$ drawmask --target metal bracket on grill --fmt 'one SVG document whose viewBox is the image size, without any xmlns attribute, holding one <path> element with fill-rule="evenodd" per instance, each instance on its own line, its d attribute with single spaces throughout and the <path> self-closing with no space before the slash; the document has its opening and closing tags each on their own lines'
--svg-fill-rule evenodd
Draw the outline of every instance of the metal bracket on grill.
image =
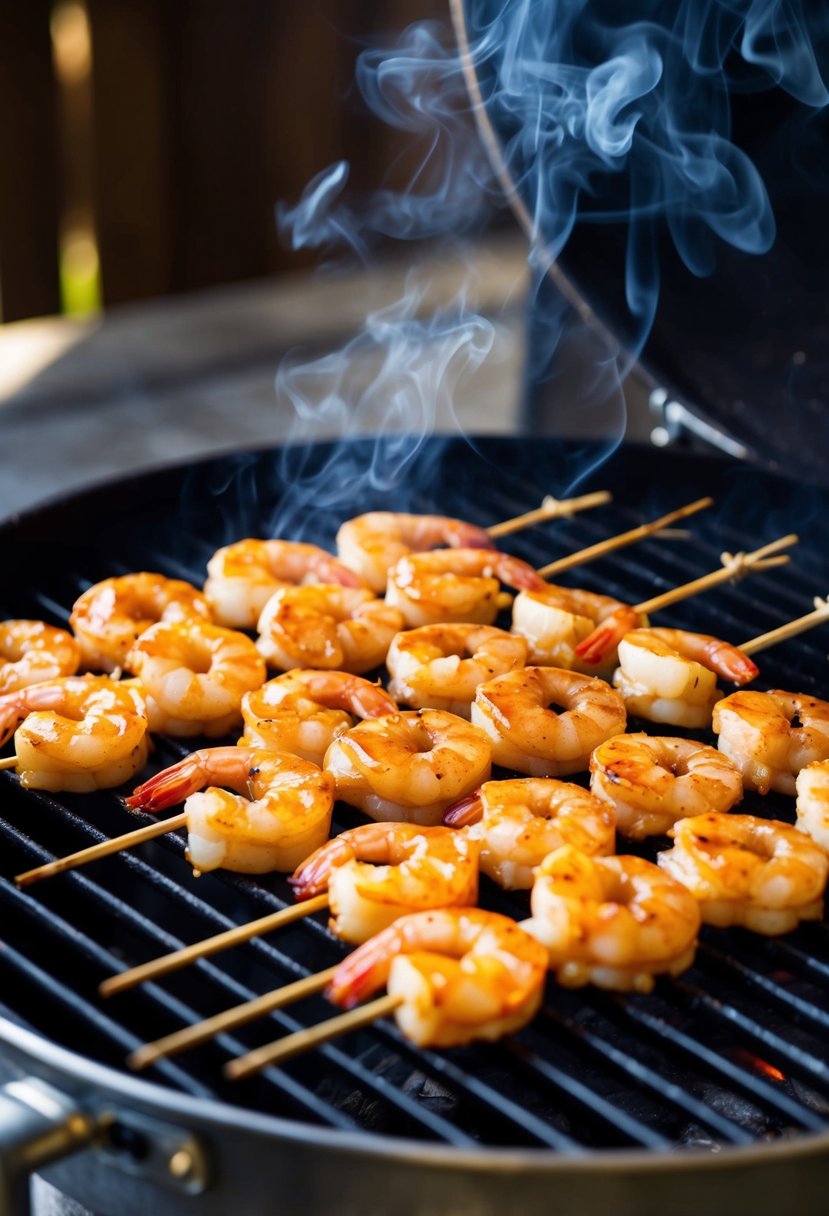
<svg viewBox="0 0 829 1216">
<path fill-rule="evenodd" d="M 40 1080 L 28 1079 L 9 1083 L 0 1090 L 0 1216 L 29 1216 L 29 1179 L 33 1172 L 90 1144 L 99 1132 L 100 1126 L 94 1118 L 83 1112 L 66 1096 Z"/>
<path fill-rule="evenodd" d="M 661 447 L 673 446 L 689 435 L 705 444 L 740 460 L 747 460 L 750 455 L 748 448 L 737 440 L 706 422 L 681 402 L 672 398 L 666 389 L 659 387 L 650 392 L 649 407 L 653 422 L 650 438 L 654 446 Z"/>
<path fill-rule="evenodd" d="M 166 1124 L 133 1111 L 118 1111 L 109 1116 L 104 1138 L 98 1145 L 98 1154 L 106 1165 L 180 1193 L 197 1194 L 203 1192 L 208 1182 L 208 1158 L 203 1146 L 196 1137 L 183 1131 L 181 1127 Z"/>
</svg>

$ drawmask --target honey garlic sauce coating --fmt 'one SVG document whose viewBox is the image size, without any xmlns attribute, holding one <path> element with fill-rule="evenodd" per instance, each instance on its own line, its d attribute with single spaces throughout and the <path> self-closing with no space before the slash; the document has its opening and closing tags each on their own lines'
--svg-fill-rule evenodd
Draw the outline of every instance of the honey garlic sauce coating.
<svg viewBox="0 0 829 1216">
<path fill-rule="evenodd" d="M 808 764 L 829 759 L 829 702 L 814 697 L 777 690 L 767 691 L 741 690 L 718 701 L 713 714 L 713 730 L 719 735 L 718 746 L 721 752 L 731 758 L 741 770 L 746 788 L 765 793 L 769 790 L 795 795 L 797 774 Z"/>
<path fill-rule="evenodd" d="M 743 789 L 740 771 L 732 761 L 714 748 L 688 739 L 640 734 L 619 735 L 601 744 L 592 754 L 590 764 L 592 792 L 614 808 L 619 832 L 631 839 L 641 840 L 649 836 L 663 834 L 679 819 L 711 810 L 728 811 L 742 799 Z"/>
<path fill-rule="evenodd" d="M 769 937 L 790 931 L 802 920 L 820 919 L 823 909 L 823 894 L 829 872 L 829 859 L 822 849 L 797 829 L 785 823 L 749 815 L 712 812 L 680 820 L 669 833 L 674 839 L 673 848 L 658 855 L 658 866 L 686 886 L 700 903 L 703 922 L 718 926 L 740 925 Z"/>
<path fill-rule="evenodd" d="M 323 765 L 335 778 L 338 797 L 361 810 L 374 820 L 397 820 L 429 825 L 439 824 L 448 805 L 487 780 L 491 771 L 491 748 L 485 732 L 463 719 L 438 709 L 402 712 L 362 722 L 340 736 L 330 745 Z"/>
</svg>

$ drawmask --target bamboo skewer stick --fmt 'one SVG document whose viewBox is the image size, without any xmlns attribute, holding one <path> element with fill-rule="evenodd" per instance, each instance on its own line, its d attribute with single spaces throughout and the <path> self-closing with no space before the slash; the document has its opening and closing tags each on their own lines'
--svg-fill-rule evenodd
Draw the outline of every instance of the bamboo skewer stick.
<svg viewBox="0 0 829 1216">
<path fill-rule="evenodd" d="M 825 599 L 816 596 L 813 601 L 815 606 L 814 611 L 744 643 L 739 647 L 744 653 L 751 655 L 757 653 L 782 641 L 787 640 L 802 633 L 825 621 L 829 621 L 829 596 Z"/>
<path fill-rule="evenodd" d="M 712 505 L 714 500 L 708 496 L 686 505 L 659 518 L 566 556 L 538 569 L 538 573 L 546 578 L 551 575 L 590 561 L 655 534 L 681 519 L 686 518 Z"/>
<path fill-rule="evenodd" d="M 786 564 L 790 560 L 787 555 L 774 556 L 782 549 L 798 543 L 798 537 L 794 534 L 789 534 L 750 553 L 723 553 L 721 557 L 722 567 L 701 577 L 635 605 L 634 610 L 641 613 L 650 613 L 686 599 L 726 581 L 738 579 L 753 571 L 761 571 Z"/>
<path fill-rule="evenodd" d="M 108 997 L 129 989 L 139 984 L 173 972 L 199 959 L 243 943 L 256 936 L 264 934 L 328 907 L 328 894 L 322 894 L 239 926 L 230 929 L 108 978 L 99 985 L 99 996 Z"/>
<path fill-rule="evenodd" d="M 332 967 L 281 987 L 252 1000 L 239 1005 L 138 1048 L 127 1059 L 128 1067 L 137 1071 L 147 1067 L 159 1059 L 173 1055 L 197 1046 L 224 1032 L 241 1026 L 322 990 L 333 976 L 338 966 Z"/>
<path fill-rule="evenodd" d="M 580 511 L 589 509 L 611 501 L 612 495 L 606 491 L 600 491 L 581 496 L 562 500 L 549 495 L 544 498 L 540 507 L 534 509 L 485 529 L 491 538 L 497 538 L 529 527 L 537 523 L 561 517 L 568 517 Z"/>
<path fill-rule="evenodd" d="M 0 771 L 14 768 L 17 763 L 17 755 L 1 759 L 0 760 Z"/>
<path fill-rule="evenodd" d="M 187 812 L 182 812 L 177 815 L 148 825 L 144 827 L 78 851 L 18 875 L 14 879 L 18 887 L 24 887 L 41 880 L 64 872 L 170 832 L 187 825 Z"/>
<path fill-rule="evenodd" d="M 282 1062 L 301 1052 L 323 1044 L 336 1037 L 369 1024 L 397 1008 L 402 1002 L 402 997 L 387 995 L 310 1028 L 293 1033 L 273 1043 L 254 1050 L 227 1063 L 222 1071 L 228 1080 L 242 1079 L 270 1065 Z"/>
</svg>

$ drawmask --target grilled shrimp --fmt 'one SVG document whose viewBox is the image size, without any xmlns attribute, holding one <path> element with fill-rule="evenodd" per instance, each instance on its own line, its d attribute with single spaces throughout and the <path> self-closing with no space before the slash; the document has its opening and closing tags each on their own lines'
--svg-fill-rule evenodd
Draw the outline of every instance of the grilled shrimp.
<svg viewBox="0 0 829 1216">
<path fill-rule="evenodd" d="M 146 761 L 149 747 L 148 722 L 142 695 L 136 690 L 105 677 L 89 675 L 68 677 L 37 684 L 0 697 L 0 746 L 15 732 L 16 770 L 24 787 L 53 791 L 87 792 L 118 786 L 133 777 Z"/>
<path fill-rule="evenodd" d="M 659 867 L 686 886 L 699 902 L 703 922 L 723 927 L 737 924 L 771 937 L 791 931 L 802 920 L 820 919 L 823 911 L 823 893 L 829 871 L 829 859 L 823 850 L 802 832 L 782 822 L 751 816 L 712 812 L 679 821 L 669 834 L 675 838 L 673 848 L 658 855 Z"/>
<path fill-rule="evenodd" d="M 337 533 L 336 542 L 340 560 L 357 573 L 365 585 L 378 594 L 385 591 L 389 570 L 403 557 L 413 552 L 422 552 L 442 547 L 495 549 L 494 545 L 486 530 L 460 520 L 436 515 L 421 515 L 376 511 L 358 516 L 345 522 Z"/>
<path fill-rule="evenodd" d="M 622 693 L 629 714 L 655 722 L 690 727 L 706 727 L 710 725 L 713 706 L 721 695 L 716 685 L 717 674 L 738 685 L 746 683 L 759 674 L 756 665 L 739 649 L 712 636 L 673 629 L 647 628 L 630 631 L 619 643 L 619 667 L 612 680 Z"/>
<path fill-rule="evenodd" d="M 146 693 L 150 730 L 180 737 L 200 735 L 215 737 L 225 734 L 241 722 L 241 701 L 244 693 L 260 686 L 266 678 L 265 665 L 253 642 L 244 634 L 207 623 L 192 620 L 176 623 L 161 622 L 146 629 L 127 656 L 127 663 L 139 678 Z"/>
<path fill-rule="evenodd" d="M 522 1028 L 533 1016 L 541 1003 L 547 960 L 546 950 L 510 918 L 473 908 L 418 912 L 404 917 L 354 951 L 337 969 L 327 993 L 336 1004 L 351 1007 L 385 985 L 389 994 L 402 1000 L 395 1016 L 401 1031 L 419 1047 L 456 1047 L 478 1039 L 493 1040 Z"/>
<path fill-rule="evenodd" d="M 442 709 L 468 719 L 478 684 L 525 665 L 528 646 L 523 639 L 491 626 L 456 623 L 429 625 L 397 633 L 389 649 L 386 664 L 391 676 L 389 692 L 397 701 L 415 708 Z"/>
<path fill-rule="evenodd" d="M 170 579 L 156 573 L 143 572 L 106 579 L 92 586 L 75 601 L 70 618 L 70 624 L 80 645 L 83 664 L 87 667 L 110 672 L 127 666 L 129 652 L 138 638 L 151 626 L 160 621 L 175 623 L 193 619 L 204 622 L 212 622 L 212 612 L 206 600 L 198 590 L 183 580 Z"/>
<path fill-rule="evenodd" d="M 602 680 L 555 668 L 534 666 L 511 672 L 479 686 L 472 708 L 471 721 L 482 728 L 491 740 L 493 761 L 498 765 L 537 777 L 560 776 L 587 770 L 591 752 L 603 741 L 624 731 L 627 722 L 622 696 Z M 550 705 L 561 706 L 565 712 L 558 714 Z"/>
<path fill-rule="evenodd" d="M 356 719 L 373 718 L 396 712 L 396 702 L 377 684 L 346 672 L 297 669 L 272 679 L 259 688 L 244 694 L 241 707 L 245 728 L 239 744 L 292 753 L 322 766 L 326 750 L 337 736 L 354 725 Z"/>
<path fill-rule="evenodd" d="M 439 623 L 454 622 L 492 624 L 502 604 L 500 582 L 515 588 L 539 589 L 545 586 L 544 581 L 530 565 L 515 557 L 492 550 L 463 548 L 414 554 L 401 558 L 389 572 L 385 601 L 400 610 L 409 628 Z"/>
<path fill-rule="evenodd" d="M 402 628 L 402 615 L 365 589 L 328 585 L 310 585 L 303 587 L 287 587 L 275 592 L 265 605 L 258 622 L 258 649 L 269 665 L 286 671 L 296 668 L 339 669 L 357 674 L 365 673 L 383 663 L 394 635 Z"/>
<path fill-rule="evenodd" d="M 635 856 L 589 857 L 568 845 L 547 856 L 538 870 L 531 897 L 532 918 L 521 923 L 548 951 L 549 965 L 563 987 L 580 987 L 590 982 L 602 988 L 645 993 L 652 991 L 656 974 L 678 975 L 693 963 L 700 924 L 700 909 L 690 892 L 652 863 Z"/>
<path fill-rule="evenodd" d="M 332 815 L 334 787 L 332 778 L 313 764 L 289 754 L 244 747 L 220 747 L 196 751 L 141 785 L 125 802 L 132 808 L 155 812 L 184 801 L 188 830 L 188 859 L 198 873 L 222 867 L 241 873 L 260 874 L 274 871 L 289 872 L 327 839 Z"/>
<path fill-rule="evenodd" d="M 718 748 L 733 760 L 741 770 L 746 787 L 764 793 L 770 789 L 794 796 L 797 775 L 806 765 L 829 758 L 829 702 L 809 696 L 774 690 L 764 693 L 751 690 L 741 690 L 719 701 L 713 711 L 713 730 L 719 735 Z"/>
<path fill-rule="evenodd" d="M 450 807 L 444 817 L 444 823 L 454 828 L 470 825 L 469 836 L 480 844 L 480 869 L 505 889 L 527 889 L 532 887 L 535 870 L 548 854 L 568 843 L 588 855 L 612 854 L 615 842 L 615 816 L 611 807 L 577 785 L 543 777 L 485 782 L 477 791 Z"/>
<path fill-rule="evenodd" d="M 303 862 L 289 881 L 300 901 L 327 891 L 331 916 L 328 927 L 339 937 L 351 943 L 360 944 L 405 914 L 436 908 L 475 906 L 478 893 L 478 846 L 463 832 L 454 832 L 442 827 L 425 827 L 400 822 L 365 824 L 334 837 Z"/>
<path fill-rule="evenodd" d="M 596 748 L 590 760 L 591 791 L 614 809 L 618 830 L 629 838 L 638 840 L 664 833 L 679 819 L 712 810 L 725 812 L 742 800 L 743 788 L 740 772 L 735 764 L 715 748 L 682 738 L 656 737 L 639 734 L 624 734 L 608 740 Z"/>
<path fill-rule="evenodd" d="M 491 751 L 489 741 L 481 730 L 457 716 L 438 710 L 402 712 L 360 723 L 334 740 L 326 753 L 324 766 L 335 778 L 338 797 L 355 806 L 375 820 L 397 820 L 430 825 L 438 824 L 447 806 L 489 778 L 491 766 Z"/>
<path fill-rule="evenodd" d="M 829 852 L 829 759 L 809 764 L 802 768 L 796 779 L 796 789 L 797 797 L 796 808 L 797 814 L 796 827 L 809 836 L 825 851 Z"/>
<path fill-rule="evenodd" d="M 203 592 L 211 605 L 218 623 L 231 628 L 254 629 L 264 606 L 276 590 L 287 585 L 306 585 L 310 583 L 337 584 L 350 587 L 359 587 L 363 585 L 357 575 L 323 549 L 312 544 L 279 540 L 266 540 L 249 538 L 221 548 L 212 556 L 207 565 L 208 575 Z"/>
<path fill-rule="evenodd" d="M 630 630 L 647 624 L 647 618 L 629 606 L 609 596 L 547 584 L 542 589 L 521 591 L 513 603 L 512 632 L 525 638 L 531 648 L 527 663 L 579 671 L 591 675 L 610 670 L 616 665 L 618 641 Z"/>
<path fill-rule="evenodd" d="M 80 648 L 75 638 L 66 631 L 35 620 L 12 619 L 0 622 L 0 696 L 32 685 L 74 675 L 80 663 Z"/>
</svg>

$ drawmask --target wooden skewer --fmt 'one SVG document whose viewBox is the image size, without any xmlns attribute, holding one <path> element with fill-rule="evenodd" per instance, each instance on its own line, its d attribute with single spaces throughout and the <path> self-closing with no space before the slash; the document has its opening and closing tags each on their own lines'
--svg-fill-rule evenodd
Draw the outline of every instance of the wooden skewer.
<svg viewBox="0 0 829 1216">
<path fill-rule="evenodd" d="M 587 510 L 611 501 L 612 495 L 605 490 L 573 498 L 561 500 L 549 495 L 544 498 L 540 507 L 485 529 L 491 537 L 496 538 L 521 530 L 543 521 L 564 516 L 569 516 L 583 510 Z"/>
<path fill-rule="evenodd" d="M 538 569 L 538 573 L 545 577 L 587 562 L 652 535 L 676 522 L 712 505 L 714 500 L 710 497 L 704 497 L 657 519 L 578 551 Z"/>
<path fill-rule="evenodd" d="M 0 771 L 14 768 L 17 763 L 17 755 L 1 759 L 0 760 Z"/>
<path fill-rule="evenodd" d="M 173 972 L 199 959 L 243 943 L 256 936 L 264 934 L 328 907 L 328 894 L 322 894 L 247 923 L 230 929 L 108 978 L 100 984 L 98 991 L 102 997 L 108 997 L 129 989 L 139 984 Z"/>
<path fill-rule="evenodd" d="M 721 555 L 721 568 L 636 605 L 634 611 L 642 613 L 650 613 L 686 599 L 723 582 L 742 577 L 752 571 L 760 571 L 785 564 L 790 560 L 787 555 L 771 556 L 784 548 L 790 547 L 798 542 L 797 534 L 788 534 L 749 554 L 741 553 L 735 554 L 725 553 Z"/>
<path fill-rule="evenodd" d="M 301 1052 L 329 1041 L 334 1038 L 369 1024 L 397 1008 L 402 1002 L 402 997 L 387 995 L 312 1027 L 294 1033 L 272 1043 L 254 1050 L 227 1063 L 222 1071 L 228 1080 L 237 1080 L 249 1076 L 267 1066 L 279 1063 Z"/>
<path fill-rule="evenodd" d="M 281 987 L 252 1000 L 239 1005 L 138 1048 L 127 1059 L 128 1067 L 137 1071 L 147 1067 L 158 1060 L 197 1046 L 226 1031 L 236 1028 L 285 1006 L 322 991 L 338 968 L 333 966 L 325 970 Z"/>
<path fill-rule="evenodd" d="M 793 637 L 812 628 L 819 623 L 829 620 L 829 598 L 823 599 L 815 596 L 814 601 L 815 607 L 814 611 L 740 645 L 739 649 L 749 655 L 757 653 L 780 642 Z"/>
<path fill-rule="evenodd" d="M 144 827 L 89 847 L 17 875 L 14 880 L 18 887 L 24 887 L 45 878 L 53 876 L 149 840 L 187 825 L 187 812 L 181 812 L 180 814 L 148 825 Z"/>
</svg>

